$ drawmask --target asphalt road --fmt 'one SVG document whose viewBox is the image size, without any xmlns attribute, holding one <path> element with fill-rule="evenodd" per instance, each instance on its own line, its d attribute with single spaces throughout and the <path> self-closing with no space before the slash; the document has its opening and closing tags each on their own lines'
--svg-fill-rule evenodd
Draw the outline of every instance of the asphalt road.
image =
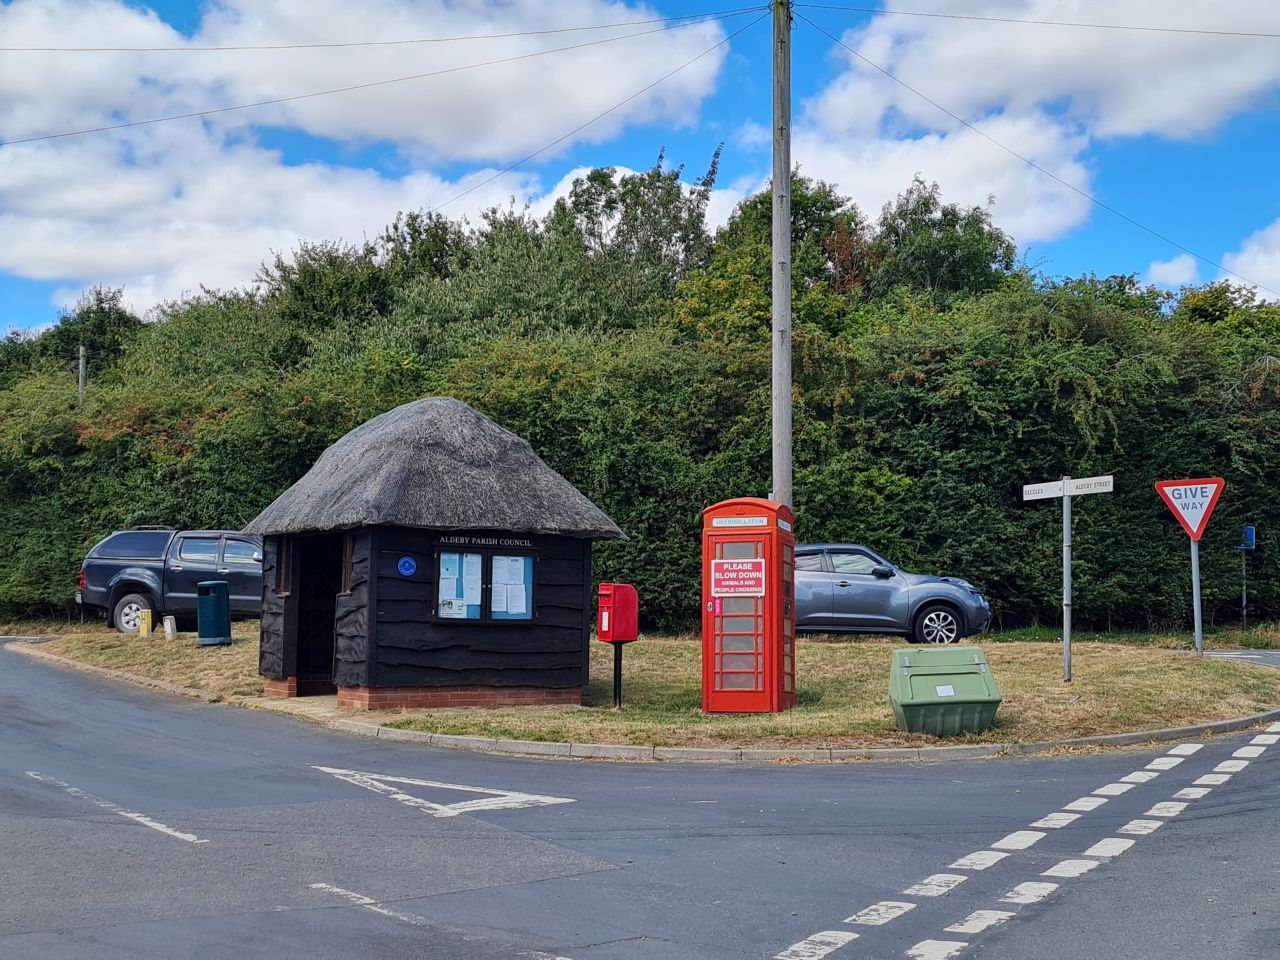
<svg viewBox="0 0 1280 960">
<path fill-rule="evenodd" d="M 634 960 L 791 960 L 968 957 L 1049 960 L 1101 951 L 1107 958 L 1273 960 L 1280 955 L 1280 916 L 1276 890 L 1279 727 L 1187 746 L 1087 757 L 900 764 L 732 766 L 545 761 L 501 758 L 350 738 L 283 717 L 172 698 L 0 653 L 0 954 L 1 958 L 374 958 Z"/>
</svg>

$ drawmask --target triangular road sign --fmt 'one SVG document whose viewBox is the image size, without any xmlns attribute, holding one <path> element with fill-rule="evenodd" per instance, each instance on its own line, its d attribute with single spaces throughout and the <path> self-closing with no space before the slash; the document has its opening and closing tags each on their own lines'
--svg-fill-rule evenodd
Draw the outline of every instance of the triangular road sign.
<svg viewBox="0 0 1280 960">
<path fill-rule="evenodd" d="M 570 798 L 538 795 L 375 773 L 313 765 L 315 769 L 328 773 L 342 780 L 389 797 L 408 806 L 423 810 L 437 817 L 450 817 L 465 813 L 523 808 L 575 802 Z M 436 803 L 407 793 L 397 785 L 406 785 L 438 791 L 456 791 L 480 797 L 449 804 Z"/>
<path fill-rule="evenodd" d="M 1202 478 L 1197 479 L 1157 482 L 1154 487 L 1192 540 L 1200 540 L 1225 484 L 1223 478 Z"/>
</svg>

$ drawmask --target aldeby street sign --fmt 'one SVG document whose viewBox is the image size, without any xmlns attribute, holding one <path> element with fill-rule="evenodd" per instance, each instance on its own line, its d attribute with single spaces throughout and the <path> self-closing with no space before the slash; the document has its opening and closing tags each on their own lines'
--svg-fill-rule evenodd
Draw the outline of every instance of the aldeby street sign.
<svg viewBox="0 0 1280 960">
<path fill-rule="evenodd" d="M 1114 492 L 1113 475 L 1086 478 L 1073 478 L 1065 475 L 1060 481 L 1051 481 L 1039 484 L 1023 485 L 1023 501 L 1057 498 L 1062 499 L 1063 561 L 1063 682 L 1071 681 L 1072 584 L 1072 562 L 1071 505 L 1073 496 Z"/>
<path fill-rule="evenodd" d="M 1188 535 L 1195 541 L 1200 540 L 1225 484 L 1223 478 L 1204 478 L 1200 479 L 1157 482 L 1154 487 Z"/>
<path fill-rule="evenodd" d="M 1098 493 L 1109 493 L 1114 491 L 1114 477 L 1109 475 L 1089 478 L 1073 478 L 1067 480 L 1067 495 L 1074 496 Z M 1063 480 L 1023 486 L 1023 501 L 1063 497 Z"/>
</svg>

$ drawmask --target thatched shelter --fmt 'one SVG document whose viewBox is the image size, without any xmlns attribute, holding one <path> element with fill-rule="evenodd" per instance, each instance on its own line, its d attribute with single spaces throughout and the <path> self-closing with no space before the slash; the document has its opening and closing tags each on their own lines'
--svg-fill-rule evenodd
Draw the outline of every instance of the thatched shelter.
<svg viewBox="0 0 1280 960">
<path fill-rule="evenodd" d="M 591 540 L 623 538 L 622 531 L 599 509 L 536 455 L 529 444 L 460 401 L 440 396 L 408 403 L 364 423 L 327 449 L 309 472 L 247 525 L 246 532 L 264 536 L 263 591 L 260 666 L 269 694 L 287 696 L 337 690 L 341 704 L 361 707 L 576 702 L 586 682 L 591 605 Z"/>
</svg>

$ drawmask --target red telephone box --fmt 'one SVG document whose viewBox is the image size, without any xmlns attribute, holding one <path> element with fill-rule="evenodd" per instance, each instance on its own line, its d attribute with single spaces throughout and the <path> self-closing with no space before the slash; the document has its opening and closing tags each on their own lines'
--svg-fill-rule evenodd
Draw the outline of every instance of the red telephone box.
<svg viewBox="0 0 1280 960">
<path fill-rule="evenodd" d="M 703 671 L 703 712 L 778 712 L 795 706 L 794 638 L 795 634 L 793 513 L 787 505 L 760 498 L 736 498 L 712 506 L 703 511 L 703 574 L 702 603 Z"/>
</svg>

